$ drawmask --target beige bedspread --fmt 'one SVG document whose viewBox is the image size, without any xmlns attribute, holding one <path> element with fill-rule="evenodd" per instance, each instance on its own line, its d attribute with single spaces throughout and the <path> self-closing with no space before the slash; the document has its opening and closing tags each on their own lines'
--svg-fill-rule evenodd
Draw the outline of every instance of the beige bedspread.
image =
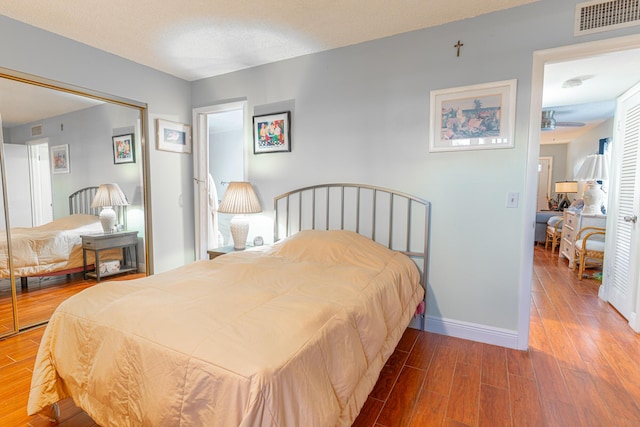
<svg viewBox="0 0 640 427">
<path fill-rule="evenodd" d="M 86 234 L 99 233 L 103 231 L 101 224 L 97 216 L 82 214 L 74 214 L 37 227 L 28 228 L 24 227 L 11 228 L 11 234 L 14 274 L 18 277 L 35 276 L 83 266 L 82 246 L 81 235 Z M 9 277 L 7 246 L 6 240 L 3 236 L 0 245 L 0 278 Z M 93 252 L 88 252 L 88 263 L 92 265 L 94 261 Z M 119 252 L 110 253 L 108 257 L 118 256 Z"/>
<path fill-rule="evenodd" d="M 345 231 L 303 231 L 273 246 L 229 254 L 210 261 L 201 261 L 161 274 L 137 280 L 99 284 L 63 302 L 52 317 L 42 339 L 34 370 L 28 409 L 30 415 L 69 395 L 101 426 L 349 426 L 355 418 L 423 297 L 417 268 L 410 259 L 354 233 Z"/>
</svg>

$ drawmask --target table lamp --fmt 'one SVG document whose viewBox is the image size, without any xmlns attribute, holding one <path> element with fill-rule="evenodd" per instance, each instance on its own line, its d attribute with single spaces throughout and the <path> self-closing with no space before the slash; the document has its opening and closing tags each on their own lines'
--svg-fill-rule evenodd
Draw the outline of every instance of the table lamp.
<svg viewBox="0 0 640 427">
<path fill-rule="evenodd" d="M 232 238 L 234 243 L 234 249 L 239 250 L 245 249 L 246 242 L 249 229 L 249 222 L 245 214 L 258 213 L 263 211 L 253 188 L 249 182 L 230 182 L 228 187 L 218 208 L 218 212 L 223 213 L 236 214 L 231 220 L 230 225 Z"/>
<path fill-rule="evenodd" d="M 116 221 L 116 214 L 112 206 L 120 206 L 129 205 L 126 197 L 116 182 L 109 184 L 101 184 L 95 194 L 91 207 L 96 208 L 101 207 L 102 209 L 99 215 L 99 218 L 105 233 L 109 233 L 113 231 Z"/>
<path fill-rule="evenodd" d="M 576 175 L 577 180 L 587 181 L 587 188 L 584 193 L 583 197 L 585 205 L 582 214 L 602 214 L 601 208 L 603 203 L 604 194 L 598 181 L 608 180 L 608 163 L 604 154 L 593 154 L 587 156 L 581 167 Z"/>
<path fill-rule="evenodd" d="M 559 203 L 558 208 L 560 211 L 568 208 L 571 203 L 568 197 L 568 193 L 578 193 L 578 185 L 577 181 L 561 181 L 555 183 L 555 193 L 560 194 L 564 193 L 564 199 Z"/>
</svg>

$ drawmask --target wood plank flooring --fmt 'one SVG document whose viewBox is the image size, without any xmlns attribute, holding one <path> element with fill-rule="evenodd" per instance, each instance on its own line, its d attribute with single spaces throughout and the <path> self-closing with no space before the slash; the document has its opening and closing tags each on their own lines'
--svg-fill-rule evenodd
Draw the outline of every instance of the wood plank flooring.
<svg viewBox="0 0 640 427">
<path fill-rule="evenodd" d="M 525 352 L 409 329 L 384 368 L 376 385 L 355 423 L 355 427 L 436 426 L 454 427 L 547 426 L 640 426 L 640 338 L 617 312 L 597 297 L 599 282 L 592 279 L 577 280 L 576 273 L 567 268 L 566 261 L 538 246 L 535 250 L 535 267 L 532 293 L 530 350 Z M 43 417 L 28 417 L 25 410 L 33 362 L 43 328 L 38 328 L 0 342 L 0 426 L 49 426 L 49 422 Z M 68 399 L 63 403 L 60 427 L 88 427 L 96 424 Z"/>
</svg>

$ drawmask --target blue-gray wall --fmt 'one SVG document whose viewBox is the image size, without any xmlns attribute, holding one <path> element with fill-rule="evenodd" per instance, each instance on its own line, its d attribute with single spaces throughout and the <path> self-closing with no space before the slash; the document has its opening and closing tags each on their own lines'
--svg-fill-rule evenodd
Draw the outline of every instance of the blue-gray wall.
<svg viewBox="0 0 640 427">
<path fill-rule="evenodd" d="M 0 15 L 0 40 L 11 41 L 0 43 L 0 55 L 3 67 L 22 72 L 144 103 L 148 105 L 148 118 L 142 125 L 148 130 L 150 189 L 151 204 L 148 208 L 152 223 L 153 243 L 150 253 L 150 259 L 156 272 L 164 271 L 187 263 L 194 259 L 194 231 L 192 165 L 192 156 L 156 150 L 155 119 L 160 118 L 183 123 L 191 123 L 190 86 L 188 82 L 119 57 L 8 18 Z"/>
<path fill-rule="evenodd" d="M 575 1 L 543 1 L 458 22 L 197 81 L 192 84 L 193 107 L 212 105 L 228 99 L 248 99 L 250 113 L 263 110 L 261 106 L 288 101 L 294 104 L 292 115 L 292 153 L 248 156 L 247 175 L 263 201 L 292 188 L 324 182 L 359 182 L 396 188 L 433 202 L 428 309 L 430 327 L 439 331 L 457 330 L 507 345 L 521 346 L 526 332 L 521 319 L 528 314 L 529 288 L 532 270 L 533 224 L 526 221 L 525 203 L 536 194 L 527 194 L 527 166 L 530 154 L 529 129 L 533 56 L 535 51 L 639 32 L 637 28 L 580 37 L 573 37 Z M 430 91 L 517 78 L 515 145 L 514 149 L 428 153 Z M 507 192 L 519 192 L 521 205 L 516 209 L 506 208 Z M 453 46 L 459 39 L 465 44 L 458 58 Z M 247 140 L 245 149 L 251 154 L 251 140 Z"/>
<path fill-rule="evenodd" d="M 34 139 L 48 138 L 49 147 L 68 144 L 70 173 L 52 175 L 54 218 L 60 218 L 69 214 L 68 196 L 80 188 L 114 182 L 118 183 L 132 205 L 133 210 L 142 208 L 142 198 L 133 199 L 141 184 L 140 135 L 136 133 L 139 128 L 140 115 L 138 110 L 112 104 L 103 104 L 97 106 L 9 129 L 8 133 L 10 142 L 23 144 Z M 112 136 L 134 133 L 135 152 L 138 156 L 135 163 L 114 164 L 112 146 Z M 42 124 L 43 134 L 35 138 L 31 137 L 30 128 L 36 124 Z"/>
<path fill-rule="evenodd" d="M 526 212 L 523 206 L 532 206 L 529 181 L 530 143 L 538 157 L 537 142 L 528 140 L 534 51 L 639 33 L 637 27 L 578 37 L 573 36 L 575 1 L 542 0 L 532 4 L 453 23 L 189 83 L 0 16 L 0 39 L 13 41 L 0 44 L 0 55 L 6 67 L 148 103 L 150 115 L 147 126 L 157 117 L 189 123 L 192 109 L 234 99 L 247 99 L 252 113 L 264 105 L 285 102 L 292 103 L 292 153 L 248 155 L 247 174 L 263 201 L 294 187 L 329 181 L 363 182 L 398 189 L 428 199 L 433 203 L 429 295 L 429 322 L 445 332 L 449 329 L 498 338 L 497 342 L 513 346 L 526 344 L 526 327 L 520 319 L 527 316 L 532 265 L 533 212 Z M 505 80 L 518 79 L 514 149 L 428 153 L 429 93 L 433 90 Z M 194 260 L 193 171 L 191 156 L 154 150 L 155 134 L 149 131 L 155 271 L 164 270 Z M 507 192 L 520 192 L 520 206 L 515 209 L 506 209 Z M 465 44 L 458 58 L 453 45 L 459 40 Z M 246 140 L 246 150 L 251 153 L 251 140 Z"/>
</svg>

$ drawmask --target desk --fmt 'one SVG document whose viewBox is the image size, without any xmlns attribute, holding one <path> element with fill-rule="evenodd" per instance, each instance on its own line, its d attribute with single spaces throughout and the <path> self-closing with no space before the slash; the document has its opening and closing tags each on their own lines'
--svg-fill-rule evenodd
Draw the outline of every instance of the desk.
<svg viewBox="0 0 640 427">
<path fill-rule="evenodd" d="M 83 252 L 83 264 L 84 278 L 93 277 L 99 282 L 102 277 L 134 271 L 138 272 L 138 259 L 137 246 L 138 240 L 137 235 L 138 231 L 122 231 L 120 232 L 104 233 L 85 235 L 81 235 Z M 99 254 L 101 250 L 122 248 L 123 256 L 121 267 L 116 271 L 108 272 L 101 272 Z M 87 272 L 87 262 L 86 251 L 93 251 L 95 255 L 95 265 L 94 272 Z M 131 255 L 131 248 L 133 248 L 133 258 Z M 126 256 L 129 251 L 129 257 Z"/>
<path fill-rule="evenodd" d="M 574 248 L 576 236 L 581 228 L 589 226 L 606 228 L 606 215 L 596 214 L 581 214 L 580 212 L 565 210 L 564 213 L 561 243 L 559 256 L 567 258 L 569 262 L 569 267 L 573 268 L 574 264 L 575 252 Z"/>
</svg>

